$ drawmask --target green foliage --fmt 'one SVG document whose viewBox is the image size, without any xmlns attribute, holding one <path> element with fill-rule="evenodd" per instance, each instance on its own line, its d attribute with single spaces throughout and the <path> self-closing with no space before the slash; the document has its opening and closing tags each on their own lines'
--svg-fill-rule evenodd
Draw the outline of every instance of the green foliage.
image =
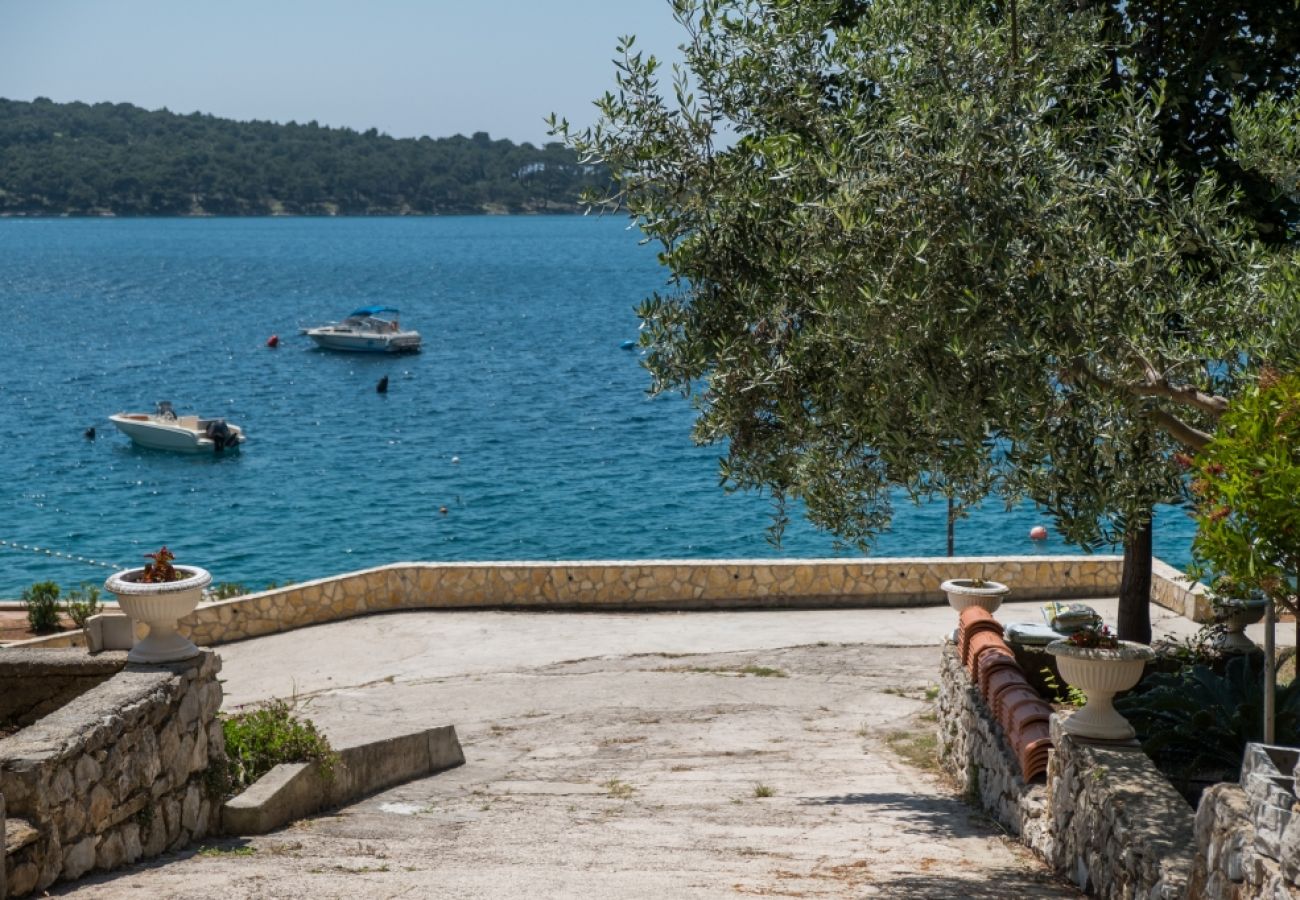
<svg viewBox="0 0 1300 900">
<path fill-rule="evenodd" d="M 1264 593 L 1282 606 L 1296 611 L 1295 580 L 1300 571 L 1300 478 L 1300 375 L 1279 376 L 1268 372 L 1258 385 L 1239 394 L 1221 420 L 1214 441 L 1192 461 L 1198 528 L 1192 548 L 1202 574 L 1207 568 L 1231 579 L 1239 591 Z"/>
<path fill-rule="evenodd" d="M 317 762 L 325 778 L 332 777 L 338 758 L 325 738 L 310 720 L 296 718 L 289 703 L 274 699 L 250 711 L 222 717 L 227 759 L 224 787 L 228 796 L 239 793 L 280 763 Z"/>
<path fill-rule="evenodd" d="M 99 587 L 84 583 L 79 588 L 72 591 L 66 596 L 65 607 L 68 615 L 79 629 L 84 629 L 89 618 L 102 610 Z"/>
<path fill-rule="evenodd" d="M 581 190 L 607 181 L 603 168 L 579 162 L 573 152 L 556 142 L 540 147 L 491 139 L 486 133 L 437 139 L 393 139 L 372 129 L 364 133 L 309 124 L 234 121 L 201 114 L 179 115 L 163 110 L 150 112 L 128 104 L 55 103 L 40 97 L 31 103 L 0 99 L 0 213 L 49 215 L 113 213 L 119 215 L 264 215 L 469 214 L 487 212 L 574 212 Z"/>
<path fill-rule="evenodd" d="M 1196 634 L 1179 639 L 1172 636 L 1166 636 L 1153 642 L 1151 646 L 1156 655 L 1152 666 L 1161 670 L 1179 670 L 1197 665 L 1219 671 L 1226 661 L 1218 645 L 1226 629 L 1222 623 L 1211 623 L 1201 627 Z"/>
<path fill-rule="evenodd" d="M 1255 656 L 1240 656 L 1229 661 L 1222 677 L 1200 664 L 1175 673 L 1149 674 L 1132 694 L 1115 701 L 1116 707 L 1134 726 L 1145 750 L 1163 770 L 1181 778 L 1205 775 L 1221 776 L 1229 780 L 1237 778 L 1246 743 L 1263 740 L 1263 663 Z M 1277 686 L 1276 743 L 1291 745 L 1300 742 L 1300 682 Z"/>
<path fill-rule="evenodd" d="M 215 585 L 211 590 L 212 599 L 219 600 L 224 600 L 231 599 L 243 596 L 249 593 L 245 585 L 241 583 L 222 582 Z"/>
<path fill-rule="evenodd" d="M 1113 77 L 1162 98 L 1157 124 L 1164 159 L 1173 161 L 1185 172 L 1198 172 L 1205 167 L 1212 168 L 1223 182 L 1241 191 L 1247 212 L 1257 222 L 1261 233 L 1274 241 L 1285 237 L 1285 224 L 1300 225 L 1300 192 L 1279 192 L 1256 171 L 1258 160 L 1241 158 L 1242 113 L 1294 94 L 1300 83 L 1300 20 L 1294 0 L 1178 0 L 1097 0 L 1105 8 L 1108 30 L 1128 51 L 1123 65 L 1114 66 Z M 1282 125 L 1271 139 L 1295 147 L 1296 128 Z"/>
<path fill-rule="evenodd" d="M 1254 220 L 1239 211 L 1215 175 L 1180 171 L 1166 160 L 1159 93 L 1113 84 L 1113 60 L 1129 62 L 1105 37 L 1103 17 L 1071 4 L 1021 4 L 1018 17 L 974 0 L 887 0 L 851 5 L 837 0 L 760 4 L 736 0 L 676 0 L 674 9 L 689 34 L 684 69 L 663 85 L 659 63 L 626 38 L 619 47 L 615 90 L 597 102 L 601 121 L 580 133 L 561 120 L 552 124 L 584 157 L 605 162 L 618 181 L 614 195 L 589 199 L 626 205 L 673 275 L 668 288 L 639 307 L 654 389 L 691 393 L 699 404 L 695 439 L 728 445 L 720 473 L 729 488 L 766 490 L 774 499 L 777 537 L 790 499 L 801 500 L 811 521 L 863 547 L 888 524 L 897 486 L 915 497 L 950 496 L 962 507 L 998 488 L 1009 500 L 1027 495 L 1045 506 L 1066 538 L 1092 548 L 1116 542 L 1149 519 L 1151 504 L 1183 497 L 1182 475 L 1169 457 L 1178 446 L 1203 444 L 1226 397 L 1292 339 L 1274 328 L 1293 301 L 1273 275 L 1283 253 L 1254 241 Z"/>
<path fill-rule="evenodd" d="M 1062 685 L 1054 670 L 1049 667 L 1043 667 L 1040 671 L 1045 685 L 1052 695 L 1053 702 L 1075 708 L 1081 708 L 1086 705 L 1087 698 L 1085 693 L 1072 685 Z"/>
<path fill-rule="evenodd" d="M 51 581 L 37 582 L 23 591 L 21 599 L 25 609 L 30 630 L 34 633 L 39 634 L 55 631 L 60 629 L 58 600 L 60 593 L 59 585 Z"/>
</svg>

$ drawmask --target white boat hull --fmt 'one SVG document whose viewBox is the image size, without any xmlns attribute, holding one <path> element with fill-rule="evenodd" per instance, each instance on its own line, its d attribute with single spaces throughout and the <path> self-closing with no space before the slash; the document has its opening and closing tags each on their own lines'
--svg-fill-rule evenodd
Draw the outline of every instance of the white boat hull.
<svg viewBox="0 0 1300 900">
<path fill-rule="evenodd" d="M 308 329 L 304 332 L 322 349 L 350 352 L 387 353 L 416 352 L 420 349 L 421 339 L 419 333 L 412 331 L 388 333 L 362 332 L 335 330 L 328 327 Z"/>
<path fill-rule="evenodd" d="M 205 434 L 208 420 L 187 416 L 170 419 L 149 414 L 133 413 L 121 413 L 110 416 L 110 421 L 137 445 L 151 449 L 187 453 L 214 453 L 218 451 L 213 440 Z M 226 426 L 236 437 L 235 445 L 222 448 L 226 450 L 236 449 L 245 440 L 242 430 L 232 424 Z"/>
</svg>

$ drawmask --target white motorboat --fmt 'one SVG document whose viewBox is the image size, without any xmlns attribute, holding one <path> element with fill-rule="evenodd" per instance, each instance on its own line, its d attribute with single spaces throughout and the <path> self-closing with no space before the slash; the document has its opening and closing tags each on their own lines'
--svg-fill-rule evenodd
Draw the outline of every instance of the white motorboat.
<svg viewBox="0 0 1300 900">
<path fill-rule="evenodd" d="M 319 346 L 325 349 L 354 352 L 395 353 L 419 351 L 422 337 L 416 330 L 402 330 L 398 320 L 399 310 L 389 307 L 373 305 L 357 309 L 341 322 L 335 322 L 312 328 L 303 329 L 302 333 L 310 337 Z"/>
<path fill-rule="evenodd" d="M 220 454 L 228 450 L 235 450 L 246 440 L 242 429 L 219 418 L 203 418 L 193 415 L 177 416 L 169 402 L 160 402 L 153 413 L 117 413 L 108 418 L 137 445 L 153 449 L 183 452 L 207 452 Z"/>
</svg>

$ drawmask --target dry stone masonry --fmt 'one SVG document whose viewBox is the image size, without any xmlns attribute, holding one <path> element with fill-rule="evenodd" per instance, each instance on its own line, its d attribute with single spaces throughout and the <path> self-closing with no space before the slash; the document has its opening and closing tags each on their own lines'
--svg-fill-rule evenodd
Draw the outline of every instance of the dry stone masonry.
<svg viewBox="0 0 1300 900">
<path fill-rule="evenodd" d="M 1053 749 L 1044 783 L 1027 784 L 1020 776 L 1020 766 L 951 643 L 943 651 L 939 701 L 940 757 L 947 771 L 970 796 L 1056 870 L 1095 896 L 1139 900 L 1181 900 L 1187 893 L 1193 862 L 1193 812 L 1137 745 L 1092 742 L 1061 732 L 1059 715 L 1052 720 Z"/>
<path fill-rule="evenodd" d="M 1013 557 L 1009 558 L 666 561 L 559 563 L 401 563 L 201 606 L 180 624 L 194 642 L 207 646 L 375 612 L 422 608 L 607 609 L 686 609 L 788 607 L 820 608 L 923 605 L 935 602 L 944 579 L 977 576 L 1013 584 L 1018 595 L 1055 599 L 1105 596 L 1119 589 L 1120 557 Z"/>
<path fill-rule="evenodd" d="M 209 767 L 224 760 L 224 741 L 217 715 L 222 698 L 219 657 L 209 651 L 190 661 L 156 666 L 124 665 L 125 654 L 102 654 L 100 660 L 113 660 L 122 670 L 33 724 L 0 741 L 0 788 L 7 814 L 4 882 L 11 898 L 45 888 L 56 881 L 76 878 L 94 869 L 107 870 L 184 846 L 210 832 L 217 820 L 220 808 L 209 794 Z"/>
<path fill-rule="evenodd" d="M 1300 896 L 1300 810 L 1296 795 L 1296 772 L 1300 753 L 1294 749 L 1251 744 L 1243 761 L 1241 784 L 1218 784 L 1205 791 L 1195 818 L 1197 857 L 1192 884 L 1192 896 L 1220 898 L 1288 898 Z"/>
<path fill-rule="evenodd" d="M 772 608 L 885 607 L 932 605 L 942 600 L 941 582 L 958 577 L 980 577 L 1012 585 L 1013 598 L 1072 599 L 1112 596 L 1118 591 L 1122 560 L 1119 556 L 1031 556 L 1019 557 L 542 562 L 398 563 L 201 605 L 180 623 L 180 631 L 200 646 L 209 646 L 372 613 L 411 609 L 661 610 Z M 1160 573 L 1177 574 L 1166 565 L 1155 573 L 1152 601 L 1173 604 L 1182 613 L 1186 591 Z M 72 631 L 24 642 L 24 646 L 62 647 L 85 646 L 82 631 Z"/>
</svg>

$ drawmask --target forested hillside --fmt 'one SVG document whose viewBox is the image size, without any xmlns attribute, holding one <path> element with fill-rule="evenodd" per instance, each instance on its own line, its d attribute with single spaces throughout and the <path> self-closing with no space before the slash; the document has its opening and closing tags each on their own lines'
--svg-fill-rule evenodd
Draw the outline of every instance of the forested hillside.
<svg viewBox="0 0 1300 900">
<path fill-rule="evenodd" d="M 578 210 L 577 196 L 586 185 L 606 180 L 603 170 L 579 164 L 573 152 L 556 142 L 540 147 L 492 139 L 485 133 L 447 138 L 395 139 L 378 133 L 294 123 L 242 122 L 200 114 L 180 115 L 122 104 L 57 103 L 40 98 L 30 103 L 0 99 L 0 215 L 81 215 L 454 214 L 496 212 L 566 212 Z"/>
</svg>

